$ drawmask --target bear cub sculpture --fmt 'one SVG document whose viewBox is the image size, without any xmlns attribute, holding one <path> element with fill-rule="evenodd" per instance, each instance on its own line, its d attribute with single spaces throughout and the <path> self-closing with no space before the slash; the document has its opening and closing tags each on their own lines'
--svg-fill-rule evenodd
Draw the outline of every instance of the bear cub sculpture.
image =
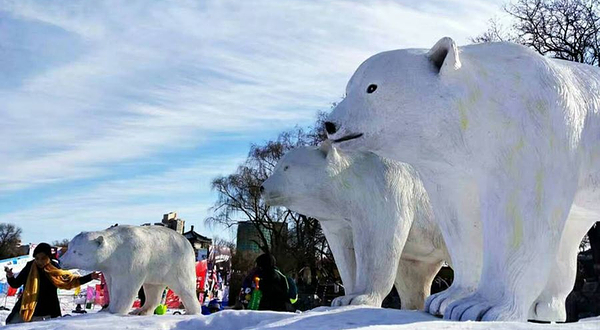
<svg viewBox="0 0 600 330">
<path fill-rule="evenodd" d="M 300 147 L 290 151 L 279 161 L 270 177 L 262 185 L 262 197 L 268 205 L 283 206 L 300 213 L 318 219 L 332 251 L 345 288 L 346 295 L 335 299 L 331 305 L 365 304 L 380 307 L 383 300 L 395 284 L 403 309 L 422 309 L 425 298 L 429 295 L 432 280 L 448 255 L 439 229 L 434 221 L 428 197 L 415 171 L 408 165 L 385 160 L 372 153 L 342 154 L 327 141 L 319 147 Z"/>
<path fill-rule="evenodd" d="M 146 298 L 144 305 L 139 309 L 132 312 L 132 314 L 148 315 L 153 313 L 160 302 L 163 291 L 167 286 L 182 300 L 187 314 L 200 314 L 200 305 L 195 293 L 196 281 L 194 252 L 190 243 L 181 235 L 171 229 L 159 226 L 123 226 L 119 225 L 101 231 L 83 232 L 74 237 L 69 244 L 67 252 L 60 258 L 61 265 L 65 268 L 102 271 L 105 276 L 110 295 L 109 312 L 117 314 L 127 314 L 130 310 L 139 289 L 143 286 Z"/>
</svg>

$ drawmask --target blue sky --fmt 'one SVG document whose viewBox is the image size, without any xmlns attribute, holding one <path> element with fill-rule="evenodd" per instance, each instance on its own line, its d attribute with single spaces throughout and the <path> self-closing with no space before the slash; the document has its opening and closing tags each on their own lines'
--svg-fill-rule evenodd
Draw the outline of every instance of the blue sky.
<svg viewBox="0 0 600 330">
<path fill-rule="evenodd" d="M 318 110 L 326 110 L 343 96 L 347 80 L 362 61 L 378 51 L 410 47 L 429 48 L 442 36 L 451 36 L 460 44 L 468 44 L 468 38 L 484 31 L 489 18 L 501 14 L 502 1 L 484 0 L 380 1 L 138 1 L 46 1 L 2 0 L 0 10 L 0 218 L 23 228 L 23 242 L 52 241 L 71 237 L 83 230 L 100 230 L 114 223 L 135 224 L 160 221 L 163 213 L 174 211 L 205 235 L 227 237 L 232 234 L 221 228 L 205 228 L 203 223 L 215 198 L 209 183 L 216 176 L 231 173 L 246 156 L 250 144 L 264 141 L 296 125 L 311 125 Z"/>
</svg>

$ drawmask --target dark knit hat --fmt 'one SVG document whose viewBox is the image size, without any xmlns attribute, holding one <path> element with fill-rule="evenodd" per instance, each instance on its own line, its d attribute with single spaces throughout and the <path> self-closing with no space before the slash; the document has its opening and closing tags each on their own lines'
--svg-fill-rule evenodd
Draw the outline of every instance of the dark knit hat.
<svg viewBox="0 0 600 330">
<path fill-rule="evenodd" d="M 51 247 L 49 244 L 45 243 L 39 243 L 34 250 L 33 255 L 34 256 L 38 254 L 39 253 L 43 253 L 50 257 L 52 256 L 51 251 Z"/>
<path fill-rule="evenodd" d="M 256 258 L 256 265 L 264 270 L 274 269 L 276 265 L 276 260 L 274 256 L 270 254 L 263 254 Z"/>
</svg>

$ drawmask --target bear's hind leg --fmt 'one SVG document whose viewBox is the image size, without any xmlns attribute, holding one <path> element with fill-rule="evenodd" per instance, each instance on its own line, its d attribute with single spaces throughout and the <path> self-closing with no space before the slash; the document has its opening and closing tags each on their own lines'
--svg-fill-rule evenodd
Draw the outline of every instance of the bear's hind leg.
<svg viewBox="0 0 600 330">
<path fill-rule="evenodd" d="M 195 286 L 196 282 L 195 277 L 195 272 L 192 267 L 189 276 L 183 276 L 180 278 L 174 280 L 169 286 L 182 302 L 188 315 L 200 314 L 201 310 L 201 307 L 197 297 L 196 298 Z"/>
<path fill-rule="evenodd" d="M 395 282 L 395 286 L 401 299 L 401 309 L 415 310 L 419 310 L 423 309 L 425 300 L 429 295 L 432 281 L 442 265 L 442 261 L 436 262 L 427 262 L 415 260 L 409 260 L 401 259 L 399 264 Z"/>
<path fill-rule="evenodd" d="M 552 267 L 548 282 L 542 293 L 533 304 L 530 309 L 528 318 L 532 320 L 554 322 L 564 322 L 567 318 L 565 304 L 566 298 L 572 290 L 574 285 L 577 269 L 577 257 L 580 243 L 584 235 L 594 223 L 596 219 L 600 218 L 595 212 L 581 208 L 573 204 L 561 239 L 560 246 L 557 257 Z"/>
</svg>

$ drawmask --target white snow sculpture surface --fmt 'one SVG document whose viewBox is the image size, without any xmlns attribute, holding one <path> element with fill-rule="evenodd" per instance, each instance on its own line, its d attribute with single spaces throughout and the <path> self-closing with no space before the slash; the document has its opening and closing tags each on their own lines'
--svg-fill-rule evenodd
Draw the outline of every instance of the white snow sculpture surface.
<svg viewBox="0 0 600 330">
<path fill-rule="evenodd" d="M 110 294 L 109 312 L 120 314 L 127 314 L 131 308 L 138 291 L 143 286 L 146 298 L 145 304 L 132 314 L 151 315 L 160 302 L 163 291 L 167 286 L 180 298 L 186 309 L 187 314 L 200 314 L 200 305 L 195 294 L 196 277 L 195 272 L 195 257 L 191 244 L 181 235 L 171 229 L 159 226 L 123 226 L 119 225 L 102 231 L 83 232 L 74 237 L 69 244 L 67 252 L 60 258 L 61 264 L 64 268 L 71 268 L 102 271 L 106 279 Z"/>
<path fill-rule="evenodd" d="M 271 176 L 263 184 L 263 197 L 268 204 L 285 206 L 302 214 L 319 219 L 324 232 L 333 252 L 347 294 L 334 300 L 333 305 L 365 304 L 379 307 L 394 284 L 399 292 L 403 309 L 422 309 L 425 298 L 429 295 L 431 283 L 444 260 L 449 260 L 439 229 L 435 223 L 427 195 L 414 170 L 408 165 L 386 160 L 372 153 L 342 154 L 325 141 L 320 148 L 310 147 L 300 147 L 290 151 L 280 160 Z"/>
<path fill-rule="evenodd" d="M 458 48 L 451 38 L 442 38 L 430 51 L 409 49 L 384 52 L 371 57 L 360 66 L 347 85 L 347 96 L 333 111 L 326 124 L 327 131 L 338 147 L 347 150 L 373 151 L 385 157 L 411 164 L 419 173 L 430 198 L 434 212 L 453 262 L 455 280 L 450 289 L 427 298 L 426 309 L 431 313 L 443 313 L 445 318 L 456 320 L 526 320 L 529 312 L 539 313 L 539 318 L 558 316 L 557 304 L 542 293 L 545 288 L 557 294 L 571 289 L 574 282 L 558 283 L 558 276 L 567 275 L 571 278 L 573 261 L 565 268 L 565 259 L 573 260 L 574 244 L 599 216 L 600 114 L 600 71 L 595 67 L 543 57 L 524 47 L 508 43 L 479 44 Z M 571 210 L 579 214 L 566 220 Z"/>
</svg>

